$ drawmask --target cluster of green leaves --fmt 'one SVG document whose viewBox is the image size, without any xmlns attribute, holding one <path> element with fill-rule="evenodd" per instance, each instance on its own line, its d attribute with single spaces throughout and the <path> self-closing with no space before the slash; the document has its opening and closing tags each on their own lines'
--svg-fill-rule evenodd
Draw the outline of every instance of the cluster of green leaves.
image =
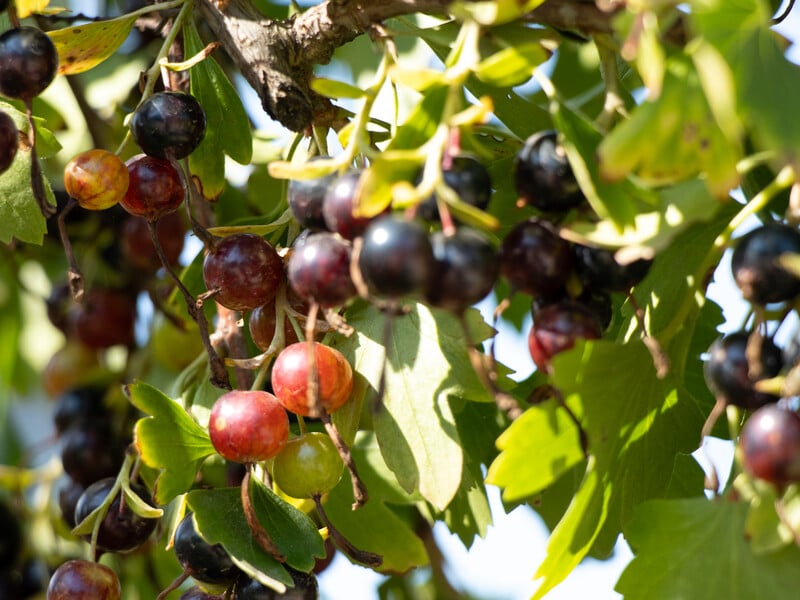
<svg viewBox="0 0 800 600">
<path fill-rule="evenodd" d="M 521 17 L 542 2 L 485 1 L 453 4 L 451 18 L 429 27 L 407 17 L 385 23 L 399 50 L 396 60 L 378 56 L 365 35 L 333 56 L 352 71 L 350 82 L 319 77 L 311 87 L 320 94 L 361 103 L 350 124 L 338 132 L 344 154 L 310 169 L 290 160 L 290 145 L 259 138 L 231 81 L 229 65 L 211 55 L 189 67 L 191 88 L 209 117 L 206 138 L 188 162 L 213 208 L 219 233 L 245 227 L 279 246 L 288 246 L 298 229 L 286 216 L 285 177 L 313 177 L 364 156 L 370 164 L 360 190 L 360 209 L 368 214 L 414 204 L 423 194 L 408 183 L 448 142 L 448 131 L 459 128 L 461 148 L 482 157 L 493 175 L 495 192 L 486 214 L 448 198 L 454 216 L 499 238 L 535 211 L 517 206 L 512 174 L 514 156 L 523 139 L 543 129 L 556 127 L 592 211 L 571 216 L 561 224 L 564 238 L 617 249 L 624 260 L 655 257 L 654 267 L 633 292 L 644 318 L 620 295 L 610 330 L 600 341 L 582 343 L 554 359 L 553 371 L 515 384 L 500 365 L 499 385 L 527 409 L 510 422 L 474 370 L 460 322 L 453 316 L 417 303 L 391 322 L 390 344 L 384 347 L 386 315 L 365 301 L 355 301 L 343 312 L 353 335 L 329 334 L 325 341 L 343 351 L 356 372 L 356 394 L 333 418 L 349 445 L 371 500 L 356 512 L 347 477 L 324 499 L 329 518 L 356 547 L 383 555 L 382 572 L 404 573 L 431 561 L 418 524 L 442 521 L 468 546 L 492 524 L 485 484 L 499 486 L 509 507 L 527 503 L 552 528 L 546 560 L 530 569 L 541 582 L 535 597 L 544 597 L 587 556 L 608 557 L 622 533 L 637 554 L 617 585 L 625 598 L 795 597 L 800 577 L 791 566 L 800 551 L 762 488 L 706 499 L 701 469 L 691 456 L 714 401 L 704 382 L 700 358 L 723 323 L 722 310 L 704 297 L 707 278 L 743 217 L 763 209 L 781 215 L 787 200 L 765 196 L 757 177 L 798 163 L 800 137 L 788 104 L 800 95 L 800 69 L 785 59 L 781 42 L 770 27 L 771 5 L 764 0 L 668 2 L 639 2 L 616 15 L 613 34 L 590 39 L 529 24 Z M 279 589 L 292 583 L 287 570 L 257 544 L 244 516 L 240 491 L 219 481 L 219 461 L 206 431 L 209 409 L 221 392 L 208 383 L 208 368 L 201 359 L 176 376 L 157 365 L 127 388 L 130 403 L 145 415 L 135 424 L 135 444 L 157 504 L 179 511 L 188 504 L 205 538 L 226 547 L 242 570 Z M 311 505 L 287 499 L 255 479 L 248 490 L 256 517 L 293 568 L 308 571 L 325 550 Z M 114 61 L 140 13 L 53 30 L 64 74 L 91 77 Z M 0 177 L 0 243 L 42 244 L 48 227 L 29 195 L 30 153 L 22 148 L 12 168 Z M 1 267 L 0 321 L 14 343 L 21 339 L 21 291 L 15 271 Z M 403 118 L 388 124 L 371 113 L 379 90 L 398 89 L 415 101 Z M 187 11 L 181 28 L 187 60 L 203 52 L 202 29 Z M 527 406 L 531 391 L 546 383 L 557 389 L 589 441 L 584 453 L 577 424 L 555 399 Z M 50 118 L 37 120 L 39 158 L 56 157 L 60 147 Z M 14 387 L 18 356 L 0 345 L 0 392 Z M 194 296 L 204 292 L 201 252 L 183 271 L 181 279 Z M 236 188 L 226 180 L 226 157 L 252 166 L 246 186 Z M 496 332 L 474 310 L 465 316 L 475 344 L 488 341 Z M 643 333 L 659 342 L 671 365 L 666 377 L 659 374 Z M 502 318 L 518 326 L 531 301 L 517 296 Z M 444 65 L 424 69 L 405 58 L 423 47 Z M 23 132 L 27 124 L 20 107 L 3 104 Z M 286 8 L 267 5 L 272 17 L 284 16 Z M 177 295 L 169 303 L 174 312 L 185 310 Z M 729 196 L 740 185 L 745 204 Z M 57 110 L 39 105 L 39 115 Z M 747 164 L 765 159 L 756 171 Z"/>
</svg>

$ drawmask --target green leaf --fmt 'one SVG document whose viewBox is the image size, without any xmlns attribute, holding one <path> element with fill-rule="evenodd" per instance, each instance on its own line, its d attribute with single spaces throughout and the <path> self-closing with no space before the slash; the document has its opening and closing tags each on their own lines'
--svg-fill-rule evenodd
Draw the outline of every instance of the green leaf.
<svg viewBox="0 0 800 600">
<path fill-rule="evenodd" d="M 54 30 L 48 33 L 58 52 L 59 60 L 58 73 L 66 75 L 81 73 L 93 68 L 111 56 L 122 44 L 127 38 L 136 20 L 137 16 L 133 14 L 106 20 L 86 23 Z"/>
<path fill-rule="evenodd" d="M 32 194 L 31 187 L 31 153 L 28 144 L 23 142 L 19 146 L 15 159 L 9 168 L 0 175 L 0 242 L 8 244 L 14 239 L 23 242 L 41 245 L 47 228 L 46 220 Z M 28 125 L 26 116 L 11 105 L 0 102 L 0 108 L 11 116 L 17 126 L 21 136 L 27 140 Z M 41 158 L 51 154 L 50 150 L 61 148 L 48 131 L 40 130 L 37 123 L 37 155 L 40 149 L 45 150 Z M 55 206 L 55 199 L 49 181 L 43 175 L 43 182 L 46 196 L 49 203 Z M 40 140 L 44 148 L 39 147 Z"/>
<path fill-rule="evenodd" d="M 600 164 L 600 175 L 609 180 L 620 180 L 633 173 L 652 186 L 670 184 L 701 174 L 713 195 L 723 199 L 740 183 L 736 165 L 741 156 L 741 149 L 736 141 L 728 138 L 715 120 L 697 74 L 688 57 L 674 57 L 668 61 L 661 94 L 653 100 L 647 100 L 636 108 L 629 119 L 616 126 L 597 148 Z"/>
<path fill-rule="evenodd" d="M 654 500 L 640 506 L 624 532 L 636 555 L 620 577 L 616 589 L 627 600 L 654 600 L 684 598 L 699 600 L 726 598 L 768 598 L 772 600 L 795 599 L 800 585 L 800 572 L 796 567 L 800 558 L 800 550 L 793 544 L 771 554 L 756 554 L 745 535 L 745 522 L 748 511 L 748 504 L 722 499 L 713 502 L 703 498 L 680 500 Z"/>
<path fill-rule="evenodd" d="M 204 460 L 215 452 L 207 434 L 178 403 L 171 399 L 155 388 L 145 383 L 137 383 L 126 386 L 126 391 L 131 403 L 137 408 L 150 416 L 138 420 L 134 428 L 134 442 L 144 463 L 151 467 L 163 469 L 156 482 L 154 497 L 157 503 L 163 505 L 190 489 L 194 481 L 197 471 Z"/>
<path fill-rule="evenodd" d="M 409 313 L 393 319 L 388 346 L 384 347 L 383 335 L 385 316 L 375 307 L 360 305 L 348 312 L 348 321 L 357 333 L 341 342 L 341 348 L 356 370 L 377 390 L 385 362 L 385 393 L 380 405 L 373 412 L 373 422 L 376 434 L 387 464 L 395 474 L 402 487 L 409 492 L 417 490 L 439 510 L 443 510 L 458 490 L 462 479 L 463 454 L 449 401 L 450 397 L 488 402 L 492 400 L 472 368 L 462 333 L 457 318 L 442 312 L 433 313 L 422 305 L 413 305 Z"/>
<path fill-rule="evenodd" d="M 482 25 L 492 25 L 506 23 L 515 19 L 533 10 L 544 2 L 544 0 L 485 0 L 474 2 L 455 2 L 448 8 L 454 15 L 470 17 Z"/>
<path fill-rule="evenodd" d="M 523 83 L 530 79 L 535 69 L 549 58 L 549 53 L 537 42 L 529 42 L 506 48 L 482 60 L 475 68 L 475 74 L 477 78 L 485 83 L 501 87 L 512 87 Z"/>
<path fill-rule="evenodd" d="M 286 557 L 286 564 L 302 572 L 310 572 L 314 566 L 314 557 L 323 558 L 325 554 L 324 542 L 316 525 L 307 515 L 281 498 L 257 479 L 251 479 L 250 490 L 251 500 L 258 520 L 267 532 L 278 549 Z"/>
<path fill-rule="evenodd" d="M 408 495 L 397 483 L 394 477 L 385 464 L 374 434 L 365 432 L 360 434 L 352 450 L 361 477 L 370 495 L 369 501 L 356 511 L 352 510 L 353 497 L 351 483 L 346 476 L 329 494 L 325 506 L 328 516 L 341 533 L 359 549 L 379 554 L 384 558 L 379 570 L 386 572 L 403 572 L 428 563 L 428 557 L 422 542 L 414 532 L 416 514 L 404 509 L 421 501 L 419 495 Z"/>
<path fill-rule="evenodd" d="M 323 96 L 334 99 L 344 98 L 355 99 L 363 97 L 365 93 L 362 89 L 342 81 L 321 77 L 316 77 L 309 82 L 311 89 Z"/>
<path fill-rule="evenodd" d="M 509 502 L 522 499 L 540 492 L 554 484 L 563 474 L 585 459 L 581 449 L 577 428 L 566 412 L 554 402 L 548 402 L 528 409 L 506 429 L 496 442 L 501 453 L 489 468 L 486 478 L 487 483 L 503 488 L 503 499 Z"/>
<path fill-rule="evenodd" d="M 198 176 L 203 186 L 203 192 L 206 197 L 215 198 L 219 196 L 225 187 L 225 154 L 241 164 L 248 164 L 252 156 L 252 136 L 248 117 L 237 92 L 228 79 L 225 73 L 213 57 L 209 56 L 191 69 L 191 92 L 198 99 L 206 115 L 206 134 L 200 145 L 189 157 L 192 173 Z M 184 27 L 183 31 L 187 54 L 193 55 L 202 51 L 204 47 L 194 23 L 190 22 Z"/>
<path fill-rule="evenodd" d="M 238 566 L 267 586 L 281 593 L 285 591 L 281 586 L 293 586 L 293 580 L 284 567 L 274 558 L 260 547 L 254 538 L 245 517 L 242 506 L 240 488 L 221 488 L 191 491 L 187 497 L 188 504 L 194 512 L 194 519 L 202 536 L 211 544 L 220 543 L 234 560 Z"/>
</svg>

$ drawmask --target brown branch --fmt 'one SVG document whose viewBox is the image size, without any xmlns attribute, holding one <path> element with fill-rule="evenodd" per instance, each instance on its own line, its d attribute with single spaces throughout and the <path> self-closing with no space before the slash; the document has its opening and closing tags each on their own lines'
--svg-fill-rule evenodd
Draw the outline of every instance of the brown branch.
<svg viewBox="0 0 800 600">
<path fill-rule="evenodd" d="M 418 13 L 439 15 L 446 14 L 450 0 L 329 0 L 285 20 L 272 20 L 265 17 L 247 0 L 232 0 L 216 3 L 212 0 L 198 0 L 197 6 L 202 16 L 231 59 L 259 96 L 266 113 L 290 130 L 303 131 L 315 121 L 315 116 L 331 110 L 330 101 L 312 91 L 309 85 L 315 64 L 328 64 L 336 49 L 369 30 L 373 25 L 390 18 Z M 612 20 L 617 10 L 602 10 L 583 0 L 563 0 L 545 3 L 528 15 L 526 20 L 561 29 L 572 29 L 587 34 L 612 32 Z"/>
</svg>

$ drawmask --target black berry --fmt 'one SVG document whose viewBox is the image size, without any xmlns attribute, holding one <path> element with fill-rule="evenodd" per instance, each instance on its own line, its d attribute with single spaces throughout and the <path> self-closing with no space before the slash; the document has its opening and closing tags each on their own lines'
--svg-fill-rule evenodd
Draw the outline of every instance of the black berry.
<svg viewBox="0 0 800 600">
<path fill-rule="evenodd" d="M 800 294 L 800 279 L 779 264 L 779 258 L 786 254 L 800 254 L 800 232 L 793 227 L 779 223 L 769 223 L 761 226 L 745 234 L 738 242 L 732 256 L 731 265 L 733 276 L 745 299 L 759 305 L 792 300 Z"/>
<path fill-rule="evenodd" d="M 200 582 L 215 584 L 229 584 L 235 581 L 240 572 L 238 568 L 233 562 L 230 556 L 220 544 L 209 544 L 198 532 L 195 526 L 193 515 L 189 513 L 183 518 L 175 532 L 174 541 L 174 549 L 176 556 L 184 571 Z"/>
<path fill-rule="evenodd" d="M 332 233 L 322 232 L 311 234 L 302 246 L 294 250 L 290 256 L 287 267 L 287 278 L 293 290 L 303 299 L 316 301 L 320 306 L 327 307 L 340 306 L 357 295 L 350 273 L 351 247 L 348 241 Z"/>
<path fill-rule="evenodd" d="M 508 281 L 514 290 L 523 292 L 535 296 L 550 296 L 561 293 L 572 271 L 574 260 L 570 244 L 561 238 L 547 221 L 532 219 L 518 224 L 504 238 L 501 248 L 501 273 Z"/>
<path fill-rule="evenodd" d="M 0 174 L 6 171 L 12 164 L 17 152 L 18 146 L 18 129 L 13 119 L 5 111 L 0 111 Z"/>
<path fill-rule="evenodd" d="M 478 159 L 473 156 L 465 154 L 452 157 L 450 165 L 442 171 L 445 183 L 457 194 L 460 200 L 470 205 L 483 210 L 487 208 L 491 198 L 492 190 L 492 183 L 491 178 L 486 168 Z M 427 221 L 433 221 L 439 219 L 437 203 L 435 197 L 431 196 L 422 201 L 417 208 L 417 217 Z"/>
<path fill-rule="evenodd" d="M 49 36 L 38 28 L 26 26 L 8 30 L 0 36 L 0 94 L 11 98 L 29 101 L 47 88 L 55 77 L 58 66 L 58 56 L 56 48 Z"/>
<path fill-rule="evenodd" d="M 544 212 L 565 212 L 583 202 L 585 198 L 576 180 L 565 151 L 559 142 L 557 132 L 550 130 L 537 133 L 528 138 L 516 156 L 514 170 L 517 193 L 527 204 Z"/>
<path fill-rule="evenodd" d="M 134 139 L 144 153 L 157 158 L 179 160 L 191 154 L 203 140 L 206 129 L 206 119 L 203 109 L 195 97 L 184 92 L 166 91 L 153 94 L 140 104 L 133 116 L 131 123 L 131 131 Z"/>
</svg>

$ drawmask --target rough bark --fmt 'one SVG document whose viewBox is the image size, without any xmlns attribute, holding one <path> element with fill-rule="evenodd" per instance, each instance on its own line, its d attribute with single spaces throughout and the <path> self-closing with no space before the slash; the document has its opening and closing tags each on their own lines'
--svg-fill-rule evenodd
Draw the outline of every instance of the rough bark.
<svg viewBox="0 0 800 600">
<path fill-rule="evenodd" d="M 417 13 L 438 15 L 445 14 L 450 0 L 328 0 L 288 19 L 279 21 L 266 18 L 247 0 L 229 0 L 220 2 L 197 0 L 200 13 L 248 82 L 258 94 L 267 113 L 290 130 L 302 131 L 315 121 L 315 117 L 330 108 L 329 101 L 312 91 L 309 86 L 315 64 L 327 64 L 336 48 L 369 31 L 372 25 L 393 17 Z M 610 23 L 614 10 L 603 10 L 584 0 L 550 0 L 529 14 L 527 20 L 562 29 L 573 29 L 584 33 L 611 32 Z"/>
</svg>

